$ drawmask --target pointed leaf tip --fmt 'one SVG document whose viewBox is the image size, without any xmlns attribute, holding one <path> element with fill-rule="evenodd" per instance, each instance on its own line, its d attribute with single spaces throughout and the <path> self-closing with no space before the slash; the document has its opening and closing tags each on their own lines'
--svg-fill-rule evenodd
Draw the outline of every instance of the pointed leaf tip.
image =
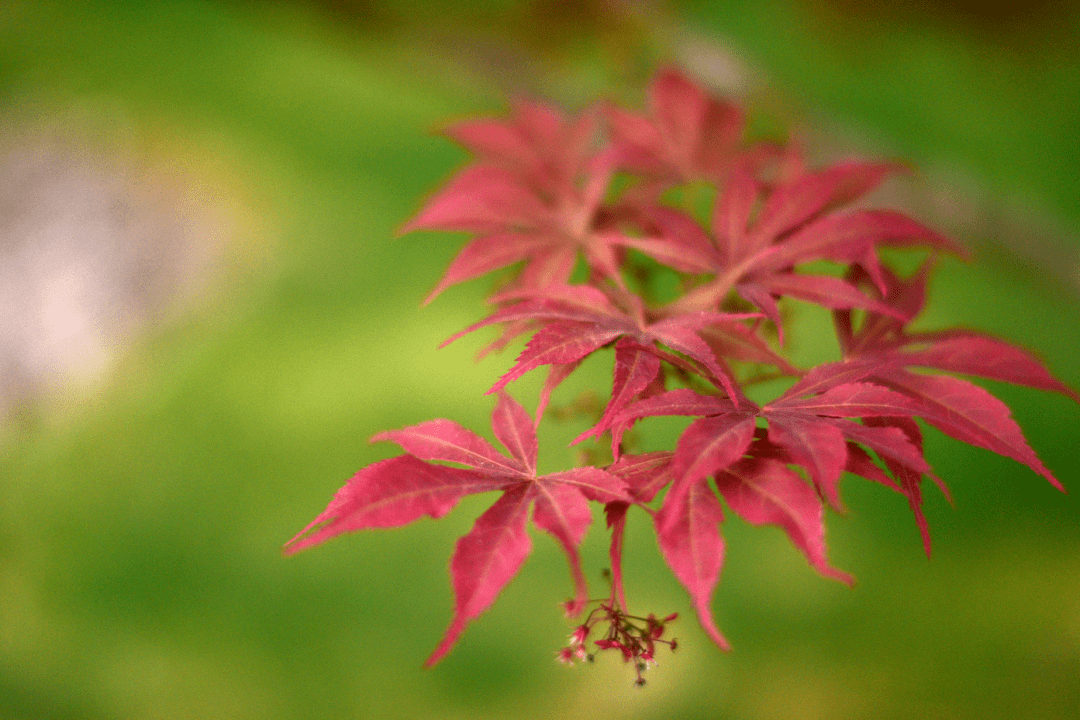
<svg viewBox="0 0 1080 720">
<path fill-rule="evenodd" d="M 521 568 L 531 551 L 531 542 L 526 527 L 530 502 L 527 486 L 520 485 L 509 490 L 478 518 L 472 529 L 458 541 L 450 566 L 455 593 L 455 613 L 443 639 L 425 663 L 425 667 L 431 667 L 441 660 L 452 648 L 470 622 L 488 609 L 496 598 Z"/>
<path fill-rule="evenodd" d="M 853 583 L 852 576 L 831 566 L 828 562 L 824 537 L 823 508 L 817 494 L 802 478 L 780 461 L 766 458 L 745 458 L 716 477 L 717 487 L 731 509 L 746 521 L 754 525 L 775 525 L 781 527 L 795 546 L 802 551 L 811 565 L 821 574 L 849 585 Z"/>
<path fill-rule="evenodd" d="M 283 547 L 284 555 L 291 555 L 342 534 L 370 528 L 396 527 L 408 524 L 425 516 L 441 518 L 465 495 L 497 489 L 501 483 L 474 471 L 430 464 L 410 455 L 403 455 L 375 463 L 362 469 L 341 488 L 324 511 Z"/>
<path fill-rule="evenodd" d="M 674 488 L 666 497 L 663 505 L 655 517 L 657 535 L 663 557 L 677 578 L 690 595 L 702 628 L 719 648 L 726 651 L 731 647 L 715 624 L 711 610 L 712 593 L 719 579 L 724 557 L 724 545 L 719 526 L 723 519 L 723 513 L 718 499 L 705 481 L 688 483 L 677 493 Z"/>
</svg>

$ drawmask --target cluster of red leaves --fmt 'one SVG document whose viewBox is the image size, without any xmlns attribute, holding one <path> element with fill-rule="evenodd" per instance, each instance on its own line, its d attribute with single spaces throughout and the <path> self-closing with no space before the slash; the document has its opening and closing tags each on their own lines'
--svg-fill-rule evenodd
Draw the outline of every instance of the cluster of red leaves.
<svg viewBox="0 0 1080 720">
<path fill-rule="evenodd" d="M 596 648 L 620 650 L 629 660 L 649 662 L 663 625 L 651 619 L 642 629 L 627 620 L 621 569 L 622 535 L 631 506 L 650 514 L 663 558 L 689 593 L 702 627 L 720 648 L 729 646 L 713 621 L 709 603 L 723 564 L 722 503 L 750 524 L 779 526 L 819 573 L 849 583 L 852 578 L 829 564 L 824 541 L 823 505 L 841 508 L 838 484 L 844 471 L 885 485 L 907 498 L 929 553 L 930 541 L 922 509 L 921 480 L 928 476 L 944 489 L 923 456 L 919 419 L 954 438 L 1017 460 L 1061 488 L 1027 443 L 1004 404 L 970 381 L 916 369 L 973 375 L 1080 397 L 1053 377 L 1033 356 L 998 339 L 966 331 L 912 332 L 907 326 L 921 312 L 931 262 L 939 251 L 963 255 L 964 249 L 901 213 L 848 207 L 899 168 L 890 164 L 852 161 L 817 170 L 805 168 L 797 148 L 745 141 L 741 110 L 711 97 L 677 71 L 666 70 L 654 78 L 647 115 L 604 105 L 570 119 L 544 104 L 519 103 L 508 119 L 464 122 L 446 132 L 476 156 L 404 228 L 473 233 L 428 300 L 454 284 L 515 264 L 520 270 L 490 298 L 495 311 L 454 338 L 490 324 L 504 328 L 493 349 L 532 333 L 514 366 L 496 383 L 492 430 L 507 454 L 450 420 L 434 420 L 374 437 L 399 444 L 406 454 L 365 467 L 348 482 L 319 516 L 285 546 L 290 554 L 352 530 L 405 525 L 423 516 L 442 517 L 465 495 L 498 491 L 499 497 L 457 544 L 450 564 L 456 602 L 452 623 L 427 664 L 438 662 L 516 574 L 531 551 L 528 520 L 555 538 L 567 555 L 575 589 L 567 614 L 579 615 L 590 601 L 577 550 L 592 520 L 590 502 L 603 503 L 611 533 L 612 595 L 592 611 L 563 660 L 583 656 L 587 630 L 602 619 L 611 626 Z M 551 393 L 586 357 L 611 348 L 615 356 L 610 400 L 596 424 L 579 438 L 610 438 L 611 463 L 538 476 L 536 431 Z M 784 318 L 777 301 L 787 296 L 831 309 L 842 358 L 810 369 L 797 368 L 781 355 Z M 671 452 L 624 453 L 623 436 L 638 420 L 667 415 L 694 417 Z M 550 367 L 534 418 L 502 388 L 541 365 Z M 879 257 L 882 246 L 918 247 L 929 255 L 920 270 L 901 278 Z M 795 381 L 781 396 L 759 406 L 742 391 L 761 372 Z M 664 303 L 651 296 L 649 278 L 664 271 L 677 278 L 681 291 Z M 801 266 L 827 260 L 841 269 L 835 274 L 804 273 Z M 693 197 L 711 197 L 711 218 L 695 217 Z M 572 282 L 583 258 L 584 282 Z"/>
</svg>

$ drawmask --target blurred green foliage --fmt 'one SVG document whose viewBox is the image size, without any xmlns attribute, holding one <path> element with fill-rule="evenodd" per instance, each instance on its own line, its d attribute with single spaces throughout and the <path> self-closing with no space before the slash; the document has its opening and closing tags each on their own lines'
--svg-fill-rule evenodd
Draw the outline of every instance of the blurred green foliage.
<svg viewBox="0 0 1080 720">
<path fill-rule="evenodd" d="M 145 330 L 99 389 L 46 398 L 3 436 L 0 483 L 0 718 L 597 717 L 716 718 L 1071 718 L 1080 708 L 1080 506 L 1015 463 L 930 434 L 928 457 L 954 490 L 956 509 L 930 490 L 927 508 L 937 549 L 928 564 L 906 505 L 881 488 L 845 483 L 850 515 L 830 517 L 831 558 L 860 579 L 854 590 L 817 578 L 778 534 L 728 522 L 729 556 L 714 608 L 736 650 L 723 656 L 698 631 L 640 516 L 630 521 L 627 588 L 642 612 L 681 611 L 679 653 L 662 659 L 644 692 L 631 691 L 631 675 L 612 661 L 567 671 L 552 660 L 568 628 L 556 607 L 570 587 L 556 545 L 541 537 L 524 572 L 438 669 L 418 669 L 451 616 L 447 557 L 484 502 L 467 502 L 441 522 L 351 537 L 285 561 L 278 550 L 356 469 L 395 451 L 365 443 L 377 431 L 446 416 L 486 434 L 491 403 L 482 395 L 511 358 L 471 359 L 482 337 L 435 351 L 439 341 L 480 316 L 483 281 L 452 290 L 426 309 L 417 307 L 459 244 L 455 238 L 423 234 L 394 239 L 395 230 L 465 155 L 429 131 L 450 118 L 502 110 L 505 90 L 530 91 L 574 105 L 602 92 L 633 98 L 654 61 L 677 54 L 661 25 L 726 39 L 777 82 L 754 111 L 777 123 L 814 112 L 868 129 L 887 149 L 922 161 L 947 156 L 998 184 L 1042 199 L 1077 227 L 1079 74 L 1076 49 L 1058 41 L 1075 17 L 1007 48 L 980 34 L 907 16 L 868 20 L 838 4 L 823 18 L 799 3 L 694 3 L 644 14 L 612 15 L 604 3 L 482 2 L 429 6 L 398 2 L 263 5 L 239 2 L 10 2 L 0 9 L 0 102 L 9 144 L 32 124 L 61 121 L 89 145 L 144 153 L 196 182 L 230 209 L 234 232 L 205 295 Z M 971 266 L 942 262 L 925 324 L 979 326 L 1038 350 L 1064 381 L 1080 388 L 1080 314 L 1075 294 L 984 256 Z M 1047 465 L 1072 489 L 1080 487 L 1075 451 L 1079 411 L 1065 398 L 995 385 Z M 553 470 L 572 460 L 564 446 L 585 424 L 569 422 L 544 429 L 545 462 Z M 791 341 L 807 358 L 820 354 L 828 320 L 801 306 L 806 322 Z M 606 368 L 596 363 L 560 393 L 562 403 L 588 388 L 604 393 Z M 587 543 L 585 558 L 597 588 L 606 553 L 599 523 Z M 529 377 L 512 390 L 531 407 L 538 383 Z M 657 426 L 649 442 L 670 443 L 679 428 Z"/>
</svg>

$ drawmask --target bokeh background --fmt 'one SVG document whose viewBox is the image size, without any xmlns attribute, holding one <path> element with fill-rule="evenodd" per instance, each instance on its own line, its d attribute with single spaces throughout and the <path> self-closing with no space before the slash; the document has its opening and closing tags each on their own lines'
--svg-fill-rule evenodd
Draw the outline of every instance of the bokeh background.
<svg viewBox="0 0 1080 720">
<path fill-rule="evenodd" d="M 1016 463 L 929 433 L 928 457 L 955 494 L 955 506 L 927 491 L 935 554 L 928 562 L 904 501 L 850 477 L 842 486 L 850 513 L 829 517 L 831 559 L 860 580 L 854 590 L 818 577 L 778 532 L 727 521 L 728 561 L 713 607 L 734 651 L 722 655 L 703 637 L 640 516 L 631 521 L 626 570 L 635 610 L 685 614 L 674 626 L 681 648 L 650 672 L 645 690 L 631 689 L 632 673 L 613 657 L 569 670 L 553 660 L 569 629 L 556 607 L 570 587 L 556 544 L 539 535 L 526 569 L 437 669 L 419 669 L 451 616 L 448 555 L 484 505 L 470 500 L 441 522 L 351 536 L 285 560 L 279 550 L 358 468 L 395 452 L 366 439 L 381 430 L 446 416 L 487 435 L 490 401 L 481 395 L 511 361 L 513 352 L 473 363 L 480 336 L 436 352 L 439 341 L 481 316 L 486 280 L 453 289 L 426 308 L 418 307 L 462 238 L 394 232 L 466 156 L 432 132 L 451 119 L 504 112 L 508 97 L 524 94 L 575 109 L 602 96 L 640 104 L 646 80 L 660 63 L 675 61 L 711 87 L 746 103 L 758 132 L 796 132 L 814 159 L 867 155 L 905 158 L 917 169 L 876 196 L 973 245 L 974 263 L 942 262 L 923 326 L 988 329 L 1036 351 L 1062 380 L 1080 388 L 1080 18 L 1069 3 L 1041 0 L 1014 7 L 962 0 L 878 4 L 862 0 L 418 2 L 411 0 L 80 2 L 10 0 L 0 5 L 0 718 L 57 718 L 1073 718 L 1080 715 L 1080 408 L 1065 398 L 993 383 L 1042 457 L 1073 494 L 1065 496 Z M 792 343 L 804 361 L 827 359 L 832 351 L 825 318 L 798 306 L 804 324 Z M 573 461 L 565 443 L 586 425 L 573 419 L 544 428 L 542 461 L 550 471 Z M 591 365 L 555 398 L 564 404 L 591 387 L 606 393 L 603 362 Z M 598 589 L 606 551 L 599 524 L 585 545 L 590 577 Z M 513 391 L 532 407 L 538 383 L 527 377 Z M 663 426 L 653 441 L 670 442 L 679 428 Z"/>
</svg>

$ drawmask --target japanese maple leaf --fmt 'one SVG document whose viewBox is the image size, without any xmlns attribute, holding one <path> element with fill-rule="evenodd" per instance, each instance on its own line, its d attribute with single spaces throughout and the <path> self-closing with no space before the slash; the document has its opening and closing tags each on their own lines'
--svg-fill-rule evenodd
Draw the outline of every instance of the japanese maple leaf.
<svg viewBox="0 0 1080 720">
<path fill-rule="evenodd" d="M 785 464 L 790 459 L 781 446 L 775 446 L 773 454 L 783 457 L 746 457 L 757 435 L 754 418 L 766 412 L 755 408 L 744 398 L 738 410 L 729 399 L 703 395 L 684 388 L 638 402 L 622 413 L 622 419 L 664 415 L 705 415 L 691 424 L 679 439 L 673 458 L 650 458 L 649 473 L 636 469 L 642 462 L 634 457 L 635 473 L 624 472 L 625 478 L 638 480 L 631 485 L 650 498 L 664 484 L 673 483 L 654 522 L 663 556 L 692 599 L 703 629 L 719 647 L 726 649 L 729 645 L 717 628 L 710 609 L 711 597 L 723 563 L 724 544 L 719 527 L 725 517 L 715 491 L 709 486 L 708 477 L 714 475 L 717 489 L 734 512 L 753 524 L 778 524 L 816 569 L 824 575 L 850 583 L 852 578 L 828 565 L 824 543 L 823 506 L 814 489 Z"/>
<path fill-rule="evenodd" d="M 621 165 L 629 171 L 662 177 L 670 182 L 721 179 L 740 149 L 744 123 L 743 111 L 736 106 L 710 96 L 678 70 L 666 69 L 656 75 L 649 88 L 650 118 L 609 105 L 605 110 L 613 140 L 621 155 Z"/>
<path fill-rule="evenodd" d="M 830 566 L 825 551 L 822 494 L 839 507 L 837 482 L 845 469 L 907 494 L 929 549 L 925 520 L 921 513 L 918 479 L 932 472 L 922 456 L 921 441 L 904 432 L 910 416 L 924 409 L 909 396 L 873 384 L 850 382 L 811 396 L 818 378 L 812 377 L 760 409 L 744 397 L 737 407 L 730 399 L 678 389 L 637 402 L 621 412 L 616 420 L 622 425 L 644 417 L 667 415 L 701 416 L 684 431 L 663 474 L 637 473 L 637 484 L 653 493 L 668 481 L 672 485 L 655 519 L 661 550 L 670 567 L 691 596 L 704 630 L 721 647 L 728 646 L 711 616 L 710 601 L 723 563 L 722 509 L 707 479 L 714 476 L 717 490 L 734 512 L 753 524 L 777 524 L 820 574 L 849 583 L 852 577 Z M 860 446 L 873 449 L 900 481 L 900 485 L 883 473 Z M 800 465 L 814 483 L 810 485 L 790 467 Z M 756 429 L 755 419 L 766 418 L 769 430 Z M 850 419 L 864 419 L 864 425 Z"/>
<path fill-rule="evenodd" d="M 693 359 L 700 367 L 689 366 L 691 371 L 702 374 L 735 398 L 738 393 L 728 370 L 698 333 L 709 327 L 737 325 L 741 321 L 758 315 L 709 312 L 688 313 L 647 323 L 644 307 L 634 295 L 627 298 L 633 303 L 630 313 L 618 308 L 598 289 L 587 286 L 562 286 L 532 293 L 529 298 L 498 311 L 447 340 L 444 345 L 465 334 L 492 324 L 526 320 L 543 322 L 513 366 L 488 392 L 495 392 L 532 369 L 545 365 L 568 365 L 577 362 L 598 349 L 620 338 L 626 340 L 619 346 L 612 406 L 606 414 L 609 419 L 653 380 L 660 368 L 659 359 L 686 366 L 685 361 L 658 348 L 659 343 Z"/>
<path fill-rule="evenodd" d="M 527 527 L 531 507 L 533 524 L 557 539 L 567 556 L 575 588 L 574 598 L 567 606 L 567 614 L 577 614 L 585 605 L 587 590 L 577 550 L 592 520 L 588 502 L 632 501 L 624 482 L 617 476 L 598 468 L 586 467 L 537 476 L 537 439 L 533 422 L 524 408 L 507 394 L 499 393 L 492 419 L 492 431 L 509 455 L 501 454 L 483 438 L 449 420 L 433 420 L 399 430 L 382 432 L 371 439 L 397 442 L 408 454 L 365 467 L 344 486 L 325 510 L 285 546 L 291 554 L 346 532 L 375 527 L 391 527 L 407 524 L 426 515 L 437 518 L 446 514 L 464 495 L 499 490 L 502 496 L 478 518 L 471 531 L 458 541 L 450 565 L 455 594 L 455 613 L 443 639 L 425 663 L 433 666 L 452 648 L 470 621 L 484 612 L 521 568 L 532 549 Z M 436 462 L 453 462 L 465 468 L 445 466 Z"/>
<path fill-rule="evenodd" d="M 978 442 L 991 443 L 967 417 L 953 413 L 932 401 L 861 380 L 879 368 L 873 363 L 819 365 L 777 399 L 755 410 L 747 399 L 739 410 L 722 398 L 701 395 L 689 390 L 677 390 L 636 403 L 618 416 L 619 430 L 640 418 L 661 415 L 705 415 L 690 425 L 679 440 L 674 463 L 677 487 L 725 470 L 746 453 L 803 467 L 819 493 L 838 509 L 842 509 L 838 486 L 842 471 L 852 472 L 902 492 L 908 498 L 929 555 L 930 547 L 928 527 L 921 510 L 922 498 L 919 484 L 925 474 L 949 494 L 923 457 L 921 433 L 911 418 L 920 417 L 933 424 L 963 429 Z M 766 419 L 768 445 L 756 444 L 757 450 L 750 452 L 754 417 Z M 874 451 L 899 482 L 894 481 L 872 462 L 863 447 Z M 819 556 L 802 547 L 813 564 Z M 824 574 L 833 576 L 827 567 L 815 565 Z M 764 455 L 761 447 L 771 448 Z"/>
<path fill-rule="evenodd" d="M 507 120 L 484 118 L 456 123 L 443 130 L 443 134 L 461 144 L 483 162 L 502 166 L 516 175 L 540 196 L 550 198 L 574 194 L 581 171 L 595 152 L 596 116 L 594 111 L 587 111 L 572 119 L 566 118 L 562 112 L 545 104 L 518 100 L 512 106 L 510 116 Z"/>
<path fill-rule="evenodd" d="M 815 172 L 806 172 L 777 185 L 759 199 L 764 186 L 743 168 L 733 172 L 715 205 L 711 236 L 691 217 L 673 208 L 655 207 L 646 212 L 652 236 L 640 238 L 612 234 L 612 242 L 635 248 L 683 273 L 713 275 L 713 279 L 685 294 L 668 308 L 672 314 L 715 309 L 733 289 L 764 312 L 783 331 L 776 299 L 784 295 L 834 309 L 867 308 L 884 315 L 899 315 L 899 311 L 865 292 L 847 278 L 793 272 L 795 266 L 820 260 L 862 264 L 874 278 L 884 283 L 876 252 L 877 246 L 923 246 L 963 253 L 962 249 L 942 236 L 897 212 L 874 210 L 834 213 L 826 212 L 873 189 L 894 166 L 880 163 L 846 162 Z"/>
<path fill-rule="evenodd" d="M 779 398 L 759 408 L 745 397 L 737 408 L 730 400 L 683 389 L 671 391 L 634 404 L 615 417 L 620 431 L 639 418 L 666 415 L 704 416 L 690 425 L 679 439 L 673 463 L 673 473 L 678 483 L 693 482 L 725 469 L 748 452 L 755 430 L 755 418 L 764 418 L 768 424 L 768 439 L 772 446 L 783 451 L 786 462 L 802 466 L 820 493 L 839 509 L 838 481 L 843 471 L 852 467 L 849 457 L 850 443 L 860 443 L 906 467 L 923 474 L 931 471 L 917 449 L 897 432 L 860 425 L 840 418 L 906 417 L 921 411 L 921 405 L 907 396 L 876 385 L 854 382 L 834 387 L 819 395 L 805 398 L 804 385 L 799 384 Z M 861 474 L 880 481 L 879 473 L 863 470 Z"/>
<path fill-rule="evenodd" d="M 807 394 L 818 387 L 815 377 L 797 384 L 779 398 L 763 407 L 761 414 L 768 419 L 768 438 L 771 444 L 786 451 L 789 461 L 804 468 L 818 490 L 836 509 L 841 509 L 838 484 L 842 471 L 847 470 L 897 489 L 907 497 L 923 539 L 925 552 L 930 555 L 930 540 L 928 526 L 921 509 L 922 497 L 919 485 L 924 475 L 932 477 L 948 496 L 946 487 L 933 473 L 923 456 L 921 433 L 911 417 L 924 411 L 919 403 L 907 396 L 872 383 L 850 382 L 838 385 L 818 394 Z M 856 443 L 873 450 L 900 484 L 882 478 L 878 470 Z M 862 424 L 840 418 L 860 418 Z"/>
<path fill-rule="evenodd" d="M 919 451 L 898 433 L 863 426 L 840 418 L 908 417 L 922 408 L 911 398 L 883 387 L 866 383 L 851 382 L 832 387 L 828 392 L 813 395 L 819 376 L 812 372 L 782 396 L 760 408 L 743 396 L 738 407 L 729 399 L 685 389 L 677 389 L 634 403 L 617 414 L 612 424 L 616 438 L 639 419 L 666 415 L 702 416 L 685 430 L 679 441 L 674 458 L 673 474 L 681 482 L 694 481 L 724 469 L 746 453 L 754 437 L 756 417 L 768 422 L 768 438 L 772 446 L 783 451 L 783 459 L 803 467 L 821 493 L 839 509 L 838 481 L 843 470 L 852 468 L 848 450 L 853 442 L 862 444 L 884 456 L 922 473 L 930 472 Z M 891 486 L 895 485 L 859 463 L 859 473 Z M 863 373 L 851 372 L 851 377 L 858 379 Z"/>
<path fill-rule="evenodd" d="M 923 354 L 904 352 L 902 344 L 891 343 L 886 349 L 838 363 L 829 363 L 816 367 L 778 399 L 763 408 L 762 414 L 769 419 L 770 439 L 787 449 L 795 462 L 802 465 L 834 505 L 840 506 L 835 484 L 845 461 L 843 440 L 857 442 L 875 451 L 900 483 L 916 517 L 926 551 L 930 552 L 929 532 L 921 508 L 922 498 L 919 483 L 926 474 L 949 496 L 944 484 L 930 470 L 922 456 L 922 434 L 913 418 L 919 418 L 953 438 L 1022 462 L 1062 491 L 1062 486 L 1031 449 L 1006 405 L 984 389 L 961 379 L 910 372 L 904 365 L 919 365 L 1004 379 L 1072 394 L 1029 355 L 1002 342 L 980 336 L 949 338 L 972 343 L 973 348 L 948 346 L 937 354 L 932 348 Z M 977 356 L 968 364 L 960 361 L 967 352 L 980 347 L 999 350 L 999 358 Z M 846 418 L 863 418 L 862 425 L 833 418 Z"/>
<path fill-rule="evenodd" d="M 1029 466 L 1059 489 L 1063 489 L 1028 444 L 1006 405 L 982 388 L 959 378 L 913 372 L 907 368 L 920 367 L 987 378 L 1060 393 L 1080 402 L 1080 395 L 1057 379 L 1032 354 L 991 336 L 964 330 L 908 334 L 905 321 L 869 312 L 856 332 L 849 312 L 838 311 L 833 314 L 845 362 L 816 367 L 817 389 L 822 390 L 839 383 L 861 378 L 909 396 L 916 408 L 910 414 L 921 418 L 946 434 L 967 443 L 1001 454 Z M 929 262 L 906 281 L 885 270 L 882 275 L 885 287 L 883 300 L 901 310 L 904 317 L 913 319 L 922 308 Z M 855 270 L 850 275 L 866 280 L 865 270 Z"/>
<path fill-rule="evenodd" d="M 960 329 L 931 332 L 908 332 L 906 325 L 919 314 L 925 302 L 926 282 L 933 263 L 932 259 L 926 262 L 907 280 L 900 278 L 884 267 L 881 274 L 883 302 L 899 311 L 899 317 L 870 312 L 862 321 L 858 329 L 854 331 L 851 311 L 834 311 L 834 322 L 843 355 L 847 361 L 861 360 L 879 363 L 883 368 L 908 367 L 923 367 L 976 376 L 1063 394 L 1080 403 L 1080 394 L 1055 378 L 1037 358 L 1027 351 L 987 334 Z M 856 267 L 848 274 L 854 281 L 869 285 L 870 279 L 865 270 Z"/>
<path fill-rule="evenodd" d="M 425 303 L 430 301 L 448 287 L 520 261 L 527 262 L 516 282 L 520 287 L 536 287 L 568 281 L 580 251 L 600 275 L 618 280 L 616 253 L 602 235 L 593 232 L 597 211 L 611 176 L 614 158 L 610 150 L 592 148 L 596 127 L 595 113 L 587 112 L 569 121 L 554 109 L 540 104 L 519 103 L 509 121 L 479 120 L 452 125 L 446 133 L 479 156 L 479 160 L 460 171 L 402 228 L 402 232 L 424 229 L 468 231 L 475 234 L 455 258 Z"/>
</svg>

